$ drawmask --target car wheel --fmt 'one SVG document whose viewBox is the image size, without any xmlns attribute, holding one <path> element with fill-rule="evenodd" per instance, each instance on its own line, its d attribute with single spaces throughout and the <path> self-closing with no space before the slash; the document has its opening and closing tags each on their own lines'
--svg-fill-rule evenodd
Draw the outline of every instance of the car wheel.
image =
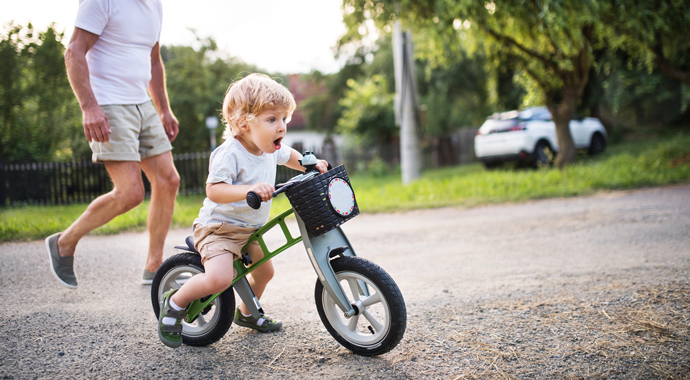
<svg viewBox="0 0 690 380">
<path fill-rule="evenodd" d="M 590 155 L 594 155 L 602 153 L 605 150 L 606 146 L 606 141 L 603 136 L 599 133 L 595 133 L 592 137 L 590 142 L 590 146 L 588 148 L 588 152 Z"/>
<path fill-rule="evenodd" d="M 532 164 L 536 168 L 547 167 L 551 166 L 555 155 L 553 151 L 548 142 L 542 140 L 538 142 L 533 153 Z"/>
</svg>

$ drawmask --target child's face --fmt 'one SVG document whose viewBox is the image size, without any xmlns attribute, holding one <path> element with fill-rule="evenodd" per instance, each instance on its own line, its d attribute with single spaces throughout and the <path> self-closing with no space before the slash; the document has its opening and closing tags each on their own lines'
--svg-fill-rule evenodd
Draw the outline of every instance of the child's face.
<svg viewBox="0 0 690 380">
<path fill-rule="evenodd" d="M 272 153 L 280 149 L 282 140 L 286 134 L 288 113 L 285 109 L 268 109 L 257 115 L 255 121 L 247 124 L 247 128 L 241 136 L 246 148 L 252 153 L 259 155 L 261 152 Z"/>
</svg>

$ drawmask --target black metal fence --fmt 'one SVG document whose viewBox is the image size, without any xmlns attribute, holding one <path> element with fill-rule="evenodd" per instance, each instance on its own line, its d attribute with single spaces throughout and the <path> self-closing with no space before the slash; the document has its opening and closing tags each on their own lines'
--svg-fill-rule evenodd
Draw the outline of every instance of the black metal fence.
<svg viewBox="0 0 690 380">
<path fill-rule="evenodd" d="M 90 202 L 97 197 L 112 190 L 112 183 L 104 166 L 87 161 L 78 162 L 50 163 L 29 163 L 7 164 L 0 163 L 0 206 L 27 204 L 61 204 Z M 179 194 L 203 194 L 205 189 L 210 152 L 181 154 L 172 156 L 181 179 Z M 284 166 L 278 166 L 276 183 L 284 182 L 298 173 Z M 144 184 L 148 195 L 150 191 L 150 184 L 142 172 Z"/>
</svg>

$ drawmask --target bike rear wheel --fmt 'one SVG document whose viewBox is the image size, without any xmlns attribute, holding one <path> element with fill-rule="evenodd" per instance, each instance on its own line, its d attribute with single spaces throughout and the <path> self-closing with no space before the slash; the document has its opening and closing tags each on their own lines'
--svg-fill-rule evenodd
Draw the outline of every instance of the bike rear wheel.
<svg viewBox="0 0 690 380">
<path fill-rule="evenodd" d="M 401 293 L 394 281 L 384 270 L 377 265 L 365 259 L 357 257 L 341 257 L 331 261 L 332 267 L 350 303 L 356 308 L 357 314 L 347 319 L 318 279 L 316 282 L 315 291 L 316 306 L 320 317 L 327 330 L 341 345 L 357 354 L 368 356 L 373 356 L 385 353 L 395 348 L 402 338 L 406 328 L 406 307 Z M 369 295 L 365 295 L 368 289 Z"/>
<path fill-rule="evenodd" d="M 189 322 L 182 320 L 183 327 L 182 338 L 184 344 L 195 346 L 205 346 L 216 342 L 226 334 L 231 325 L 234 318 L 235 306 L 235 299 L 233 289 L 229 287 L 215 299 L 194 321 Z M 184 253 L 169 257 L 157 271 L 152 282 L 151 296 L 152 304 L 156 318 L 159 318 L 161 300 L 167 291 L 174 288 L 178 289 L 192 276 L 204 272 L 204 268 L 201 262 L 201 258 L 198 254 Z"/>
</svg>

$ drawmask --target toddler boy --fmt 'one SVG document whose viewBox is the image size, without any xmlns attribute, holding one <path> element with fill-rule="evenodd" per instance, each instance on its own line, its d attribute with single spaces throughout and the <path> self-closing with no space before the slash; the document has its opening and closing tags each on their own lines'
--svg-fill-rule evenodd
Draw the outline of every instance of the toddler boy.
<svg viewBox="0 0 690 380">
<path fill-rule="evenodd" d="M 222 113 L 226 127 L 224 134 L 225 142 L 211 154 L 206 191 L 207 196 L 193 226 L 196 249 L 200 252 L 205 271 L 190 278 L 181 288 L 168 291 L 165 295 L 159 319 L 159 336 L 162 342 L 171 347 L 179 347 L 182 342 L 182 330 L 181 321 L 185 315 L 185 308 L 194 300 L 223 291 L 230 286 L 236 275 L 232 262 L 240 257 L 240 251 L 253 233 L 268 221 L 270 206 L 276 175 L 276 165 L 283 165 L 299 171 L 304 171 L 298 160 L 302 159 L 301 153 L 281 144 L 286 132 L 287 124 L 296 106 L 293 96 L 286 88 L 265 75 L 251 74 L 229 86 L 224 100 Z M 255 329 L 262 332 L 279 330 L 283 323 L 264 315 L 257 319 L 253 318 L 246 305 L 241 302 L 235 313 L 234 322 L 238 325 Z M 260 298 L 274 274 L 274 268 L 270 260 L 254 270 L 247 278 L 256 296 Z M 245 202 L 249 191 L 255 191 L 265 203 L 256 211 Z M 247 248 L 253 262 L 260 260 L 264 255 L 256 241 Z M 316 167 L 323 174 L 328 167 L 326 161 L 319 160 Z"/>
</svg>

